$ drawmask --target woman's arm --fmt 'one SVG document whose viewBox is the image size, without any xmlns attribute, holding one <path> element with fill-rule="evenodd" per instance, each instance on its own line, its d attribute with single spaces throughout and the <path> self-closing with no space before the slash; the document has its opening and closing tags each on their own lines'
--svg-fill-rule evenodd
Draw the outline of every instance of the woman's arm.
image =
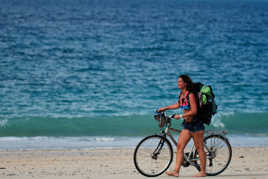
<svg viewBox="0 0 268 179">
<path fill-rule="evenodd" d="M 178 109 L 179 108 L 179 104 L 177 102 L 176 104 L 168 105 L 170 106 L 163 107 L 157 110 L 158 112 L 162 112 L 167 110 Z"/>
<path fill-rule="evenodd" d="M 173 117 L 177 119 L 181 118 L 185 118 L 195 116 L 197 113 L 197 105 L 195 97 L 196 96 L 192 93 L 189 94 L 190 106 L 191 106 L 190 110 L 186 112 L 182 115 L 176 115 Z"/>
</svg>

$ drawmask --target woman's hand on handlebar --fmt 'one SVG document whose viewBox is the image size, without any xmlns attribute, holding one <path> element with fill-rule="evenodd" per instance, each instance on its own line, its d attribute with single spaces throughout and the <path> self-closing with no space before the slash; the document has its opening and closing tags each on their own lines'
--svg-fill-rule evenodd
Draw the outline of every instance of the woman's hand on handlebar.
<svg viewBox="0 0 268 179">
<path fill-rule="evenodd" d="M 183 118 L 182 117 L 182 115 L 180 114 L 174 114 L 173 113 L 172 118 L 177 119 Z"/>
<path fill-rule="evenodd" d="M 163 112 L 167 109 L 164 107 L 163 108 L 159 108 L 157 111 L 158 113 Z"/>
</svg>

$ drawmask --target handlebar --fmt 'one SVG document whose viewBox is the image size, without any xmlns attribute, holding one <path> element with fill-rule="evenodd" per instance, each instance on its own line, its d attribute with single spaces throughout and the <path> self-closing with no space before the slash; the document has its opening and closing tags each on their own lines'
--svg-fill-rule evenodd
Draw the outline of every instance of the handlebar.
<svg viewBox="0 0 268 179">
<path fill-rule="evenodd" d="M 162 111 L 164 112 L 158 112 L 158 110 L 156 110 L 156 114 L 162 114 L 167 118 L 171 118 L 169 119 L 175 118 L 173 117 L 177 114 L 173 114 L 168 116 L 167 117 L 166 112 Z"/>
<path fill-rule="evenodd" d="M 174 118 L 175 114 L 169 115 L 169 116 L 165 114 L 167 113 L 163 112 L 160 112 L 156 111 L 156 114 L 154 116 L 155 120 L 159 121 L 159 127 L 161 128 L 165 126 L 170 127 L 171 125 L 171 119 Z"/>
<path fill-rule="evenodd" d="M 156 111 L 156 115 L 163 115 L 165 120 L 163 121 L 162 122 L 164 123 L 161 123 L 161 121 L 159 121 L 160 125 L 160 129 L 161 128 L 164 126 L 170 127 L 171 125 L 171 119 L 173 119 L 176 114 L 169 115 L 168 117 L 168 114 L 167 116 L 165 112 L 160 112 Z M 224 136 L 228 133 L 226 130 L 219 131 L 217 130 L 218 131 L 212 130 L 207 130 L 205 131 L 206 135 L 210 135 L 217 134 Z M 157 120 L 156 117 L 155 119 Z"/>
</svg>

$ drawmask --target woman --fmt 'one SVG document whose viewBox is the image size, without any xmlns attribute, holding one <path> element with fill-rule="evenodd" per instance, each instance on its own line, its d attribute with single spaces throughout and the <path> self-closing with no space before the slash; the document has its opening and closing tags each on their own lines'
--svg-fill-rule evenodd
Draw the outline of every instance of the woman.
<svg viewBox="0 0 268 179">
<path fill-rule="evenodd" d="M 192 136 L 193 138 L 194 144 L 198 152 L 200 159 L 201 170 L 195 177 L 202 177 L 206 176 L 205 165 L 206 167 L 206 156 L 204 150 L 203 140 L 204 132 L 204 126 L 202 122 L 196 117 L 197 111 L 197 106 L 196 97 L 192 90 L 193 83 L 190 77 L 186 75 L 180 75 L 177 82 L 178 86 L 181 91 L 178 102 L 172 105 L 160 108 L 158 112 L 180 108 L 184 109 L 184 113 L 179 115 L 178 114 L 174 115 L 175 120 L 180 118 L 184 119 L 183 125 L 184 127 L 182 131 L 179 136 L 177 148 L 176 161 L 176 165 L 174 170 L 170 172 L 166 172 L 167 175 L 172 176 L 179 176 L 179 172 L 184 158 L 184 149 Z"/>
</svg>

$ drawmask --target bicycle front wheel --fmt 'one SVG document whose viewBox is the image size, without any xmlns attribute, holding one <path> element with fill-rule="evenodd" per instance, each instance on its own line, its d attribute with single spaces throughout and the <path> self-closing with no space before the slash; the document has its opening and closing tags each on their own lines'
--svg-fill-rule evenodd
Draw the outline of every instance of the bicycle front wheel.
<svg viewBox="0 0 268 179">
<path fill-rule="evenodd" d="M 140 141 L 135 150 L 134 155 L 134 163 L 137 170 L 143 175 L 149 177 L 155 177 L 160 175 L 166 171 L 169 167 L 172 162 L 173 158 L 173 151 L 172 147 L 170 143 L 165 137 L 157 135 L 152 135 L 154 136 L 150 136 L 146 137 Z"/>
<path fill-rule="evenodd" d="M 231 146 L 228 140 L 224 137 L 220 135 L 211 135 L 204 138 L 204 145 L 205 145 L 204 149 L 206 154 L 206 172 L 208 176 L 214 176 L 219 174 L 223 172 L 228 166 L 231 160 L 232 156 L 232 151 Z M 195 151 L 195 158 L 199 158 L 197 151 Z M 200 165 L 200 160 L 198 160 L 198 164 Z"/>
</svg>

